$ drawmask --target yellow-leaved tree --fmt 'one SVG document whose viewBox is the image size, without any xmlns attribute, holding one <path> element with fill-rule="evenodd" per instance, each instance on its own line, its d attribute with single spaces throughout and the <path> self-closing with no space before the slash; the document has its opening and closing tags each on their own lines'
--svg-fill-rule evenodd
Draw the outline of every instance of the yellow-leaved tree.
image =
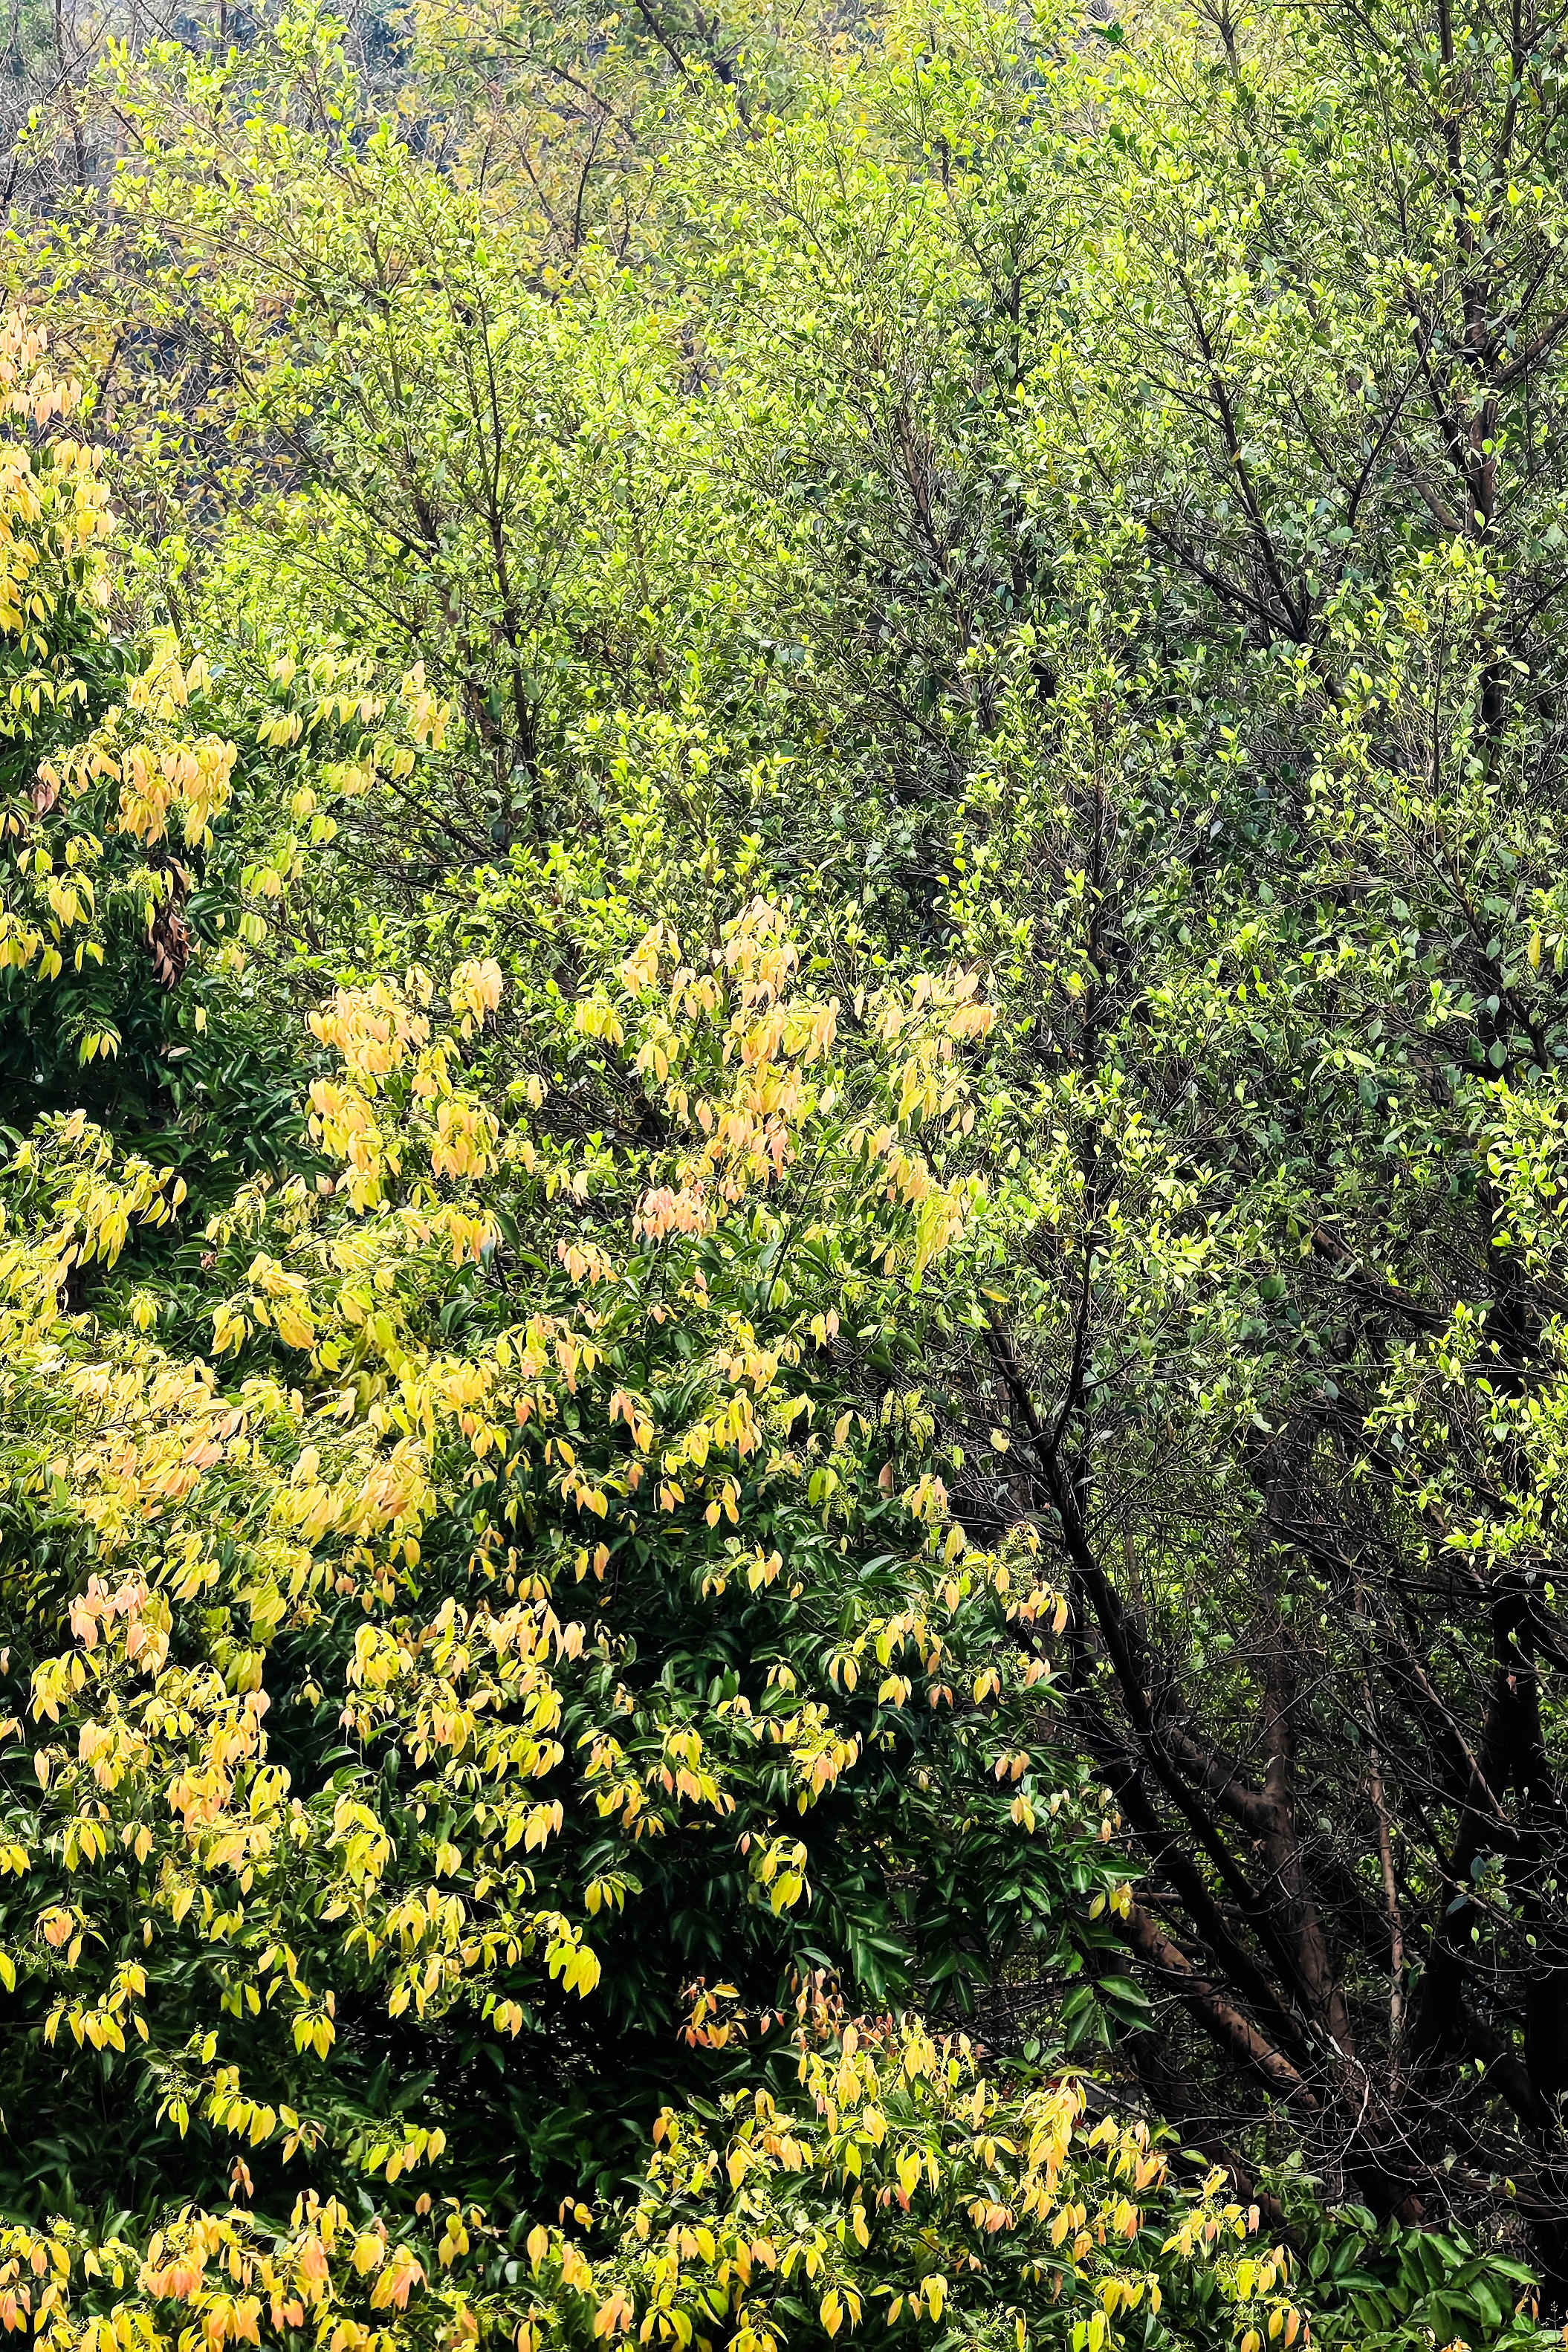
<svg viewBox="0 0 1568 2352">
<path fill-rule="evenodd" d="M 15 1114 L 80 1090 L 79 1066 L 130 1056 L 125 1084 L 146 1094 L 164 1036 L 163 999 L 183 975 L 195 944 L 184 910 L 230 795 L 237 749 L 201 722 L 210 678 L 204 658 L 185 656 L 166 627 L 123 643 L 111 629 L 113 518 L 99 450 L 79 434 L 81 385 L 51 366 L 44 331 L 17 308 L 0 317 L 0 1066 Z"/>
<path fill-rule="evenodd" d="M 917 1368 L 900 1357 L 896 1306 L 973 1216 L 969 1055 L 992 1017 L 972 976 L 953 971 L 836 995 L 806 979 L 787 908 L 751 902 L 701 950 L 595 898 L 561 896 L 575 989 L 479 957 L 340 988 L 310 1016 L 309 1132 L 296 1173 L 242 1185 L 192 1234 L 184 1176 L 117 1151 L 82 1116 L 45 1119 L 10 1163 L 4 1248 L 5 1496 L 17 1531 L 0 1850 L 0 1980 L 14 2019 L 5 2105 L 51 2113 L 78 2168 L 144 2217 L 112 2243 L 41 2221 L 10 2234 L 0 2311 L 59 2347 L 293 2336 L 353 2352 L 414 2340 L 786 2340 L 863 2326 L 1007 2341 L 1161 2331 L 1163 2280 L 1189 2270 L 1295 2333 L 1281 2258 L 1207 2259 L 1247 2219 L 1171 2189 L 1145 2126 L 1093 2120 L 1070 2074 L 1010 2085 L 899 2004 L 962 2005 L 1016 1958 L 1057 1979 L 1081 2038 L 1138 2011 L 1113 1953 L 1128 1891 L 1109 1793 L 1055 1752 L 1050 1727 L 1064 1605 L 1026 1524 L 974 1543 L 949 1512 Z M 636 2168 L 657 2120 L 652 2173 L 630 2217 L 550 2219 Z M 753 2045 L 763 2071 L 724 2105 L 681 2116 L 668 2098 L 695 2095 Z M 733 2000 L 783 2016 L 802 1989 L 795 2043 L 726 2018 Z M 131 2151 L 94 2151 L 105 2098 L 135 2119 Z M 845 1381 L 849 1352 L 883 1370 L 879 1407 Z"/>
</svg>

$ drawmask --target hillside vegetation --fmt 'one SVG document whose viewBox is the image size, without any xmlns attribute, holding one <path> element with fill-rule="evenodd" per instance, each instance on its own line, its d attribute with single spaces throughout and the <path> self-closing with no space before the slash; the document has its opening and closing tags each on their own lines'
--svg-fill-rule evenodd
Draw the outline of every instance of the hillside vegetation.
<svg viewBox="0 0 1568 2352">
<path fill-rule="evenodd" d="M 774 2 L 439 0 L 339 22 L 310 0 L 170 19 L 16 6 L 7 57 L 0 523 L 0 2328 L 48 2352 L 436 2352 L 895 2346 L 902 2352 L 1404 2352 L 1545 2344 L 1568 2305 L 1568 18 L 1538 0 L 1285 0 L 1247 11 L 898 0 L 864 16 Z"/>
</svg>

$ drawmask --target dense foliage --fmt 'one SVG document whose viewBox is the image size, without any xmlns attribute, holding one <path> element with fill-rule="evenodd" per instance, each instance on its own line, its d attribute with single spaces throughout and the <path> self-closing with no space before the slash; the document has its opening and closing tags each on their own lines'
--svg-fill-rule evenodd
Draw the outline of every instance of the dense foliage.
<svg viewBox="0 0 1568 2352">
<path fill-rule="evenodd" d="M 1565 35 L 1534 1 L 1299 0 L 1265 11 L 803 13 L 640 0 L 629 15 L 434 0 L 390 20 L 281 11 L 65 34 L 16 148 L 0 383 L 0 2322 L 66 2348 L 270 2337 L 367 2352 L 419 2342 L 795 2344 L 858 2332 L 940 2346 L 1526 2342 L 1568 2297 L 1568 1654 L 1557 1531 L 1568 1419 L 1568 946 Z"/>
</svg>

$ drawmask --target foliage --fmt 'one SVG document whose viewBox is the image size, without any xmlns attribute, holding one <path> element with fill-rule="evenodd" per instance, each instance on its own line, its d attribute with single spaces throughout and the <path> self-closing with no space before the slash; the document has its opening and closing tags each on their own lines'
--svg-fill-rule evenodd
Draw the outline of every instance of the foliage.
<svg viewBox="0 0 1568 2352">
<path fill-rule="evenodd" d="M 962 2344 L 1069 2340 L 1093 2347 L 1166 2341 L 1165 2289 L 1224 2308 L 1249 2347 L 1298 2340 L 1303 2315 L 1289 2298 L 1289 2256 L 1247 2244 L 1255 2218 L 1219 2200 L 1216 2175 L 1195 2195 L 1172 2197 L 1146 2124 L 1089 2123 L 1082 2084 L 1068 2077 L 1007 2095 L 984 2077 L 967 2042 L 938 2043 L 911 2021 L 836 2022 L 808 1993 L 800 2001 L 798 2088 L 784 2104 L 762 2090 L 729 2100 L 720 2130 L 665 2109 L 647 2179 L 620 2236 L 589 2251 L 595 2217 L 579 2204 L 566 2226 L 499 2234 L 478 2209 L 422 2198 L 417 2237 L 393 2242 L 381 2223 L 358 2228 L 342 2203 L 303 2198 L 287 2231 L 266 2231 L 241 2212 L 177 2219 L 140 2254 L 120 2236 L 96 2246 L 68 2230 L 7 2231 L 5 2284 L 49 2346 L 101 2340 L 112 2278 L 114 2340 L 163 2344 L 184 2322 L 214 2340 L 258 2341 L 261 2326 L 363 2348 L 397 2342 L 589 2344 L 637 2331 L 638 2340 L 685 2345 L 720 2328 L 739 2346 L 832 2341 L 845 2328 L 913 2340 L 924 2325 Z"/>
<path fill-rule="evenodd" d="M 1564 1408 L 1562 444 L 1567 320 L 1559 28 L 1529 5 L 999 13 L 973 0 L 833 19 L 647 2 L 628 18 L 430 6 L 368 71 L 349 27 L 293 6 L 227 40 L 128 38 L 37 131 L 115 160 L 10 257 L 71 386 L 18 313 L 7 341 L 17 445 L 0 487 L 17 575 L 4 1040 L 25 1085 L 5 1175 L 3 1489 L 8 1622 L 5 2107 L 51 2127 L 3 2144 L 16 2258 L 80 2283 L 64 2328 L 149 2333 L 358 2332 L 731 2338 L 950 2326 L 967 2341 L 1258 2335 L 1309 2324 L 1245 2225 L 1254 2201 L 1300 2245 L 1314 2332 L 1346 2345 L 1528 2336 L 1568 2286 L 1568 1932 L 1560 1507 Z M 1061 2041 L 1133 2103 L 1094 2125 Z M 803 1993 L 802 2043 L 732 2029 L 718 2001 L 786 2018 Z M 1215 2172 L 1169 2180 L 1156 2115 Z"/>
<path fill-rule="evenodd" d="M 0 476 L 5 551 L 0 624 L 5 643 L 5 903 L 0 918 L 5 1066 L 21 1102 L 34 1087 L 46 1100 L 58 1081 L 61 1049 L 73 1047 L 83 1064 L 118 1053 L 124 1020 L 147 1055 L 146 1030 L 157 1028 L 152 972 L 122 1013 L 123 956 L 106 967 L 104 944 L 122 929 L 143 932 L 179 957 L 184 928 L 174 899 L 181 868 L 163 845 L 178 818 L 187 844 L 209 838 L 211 815 L 226 795 L 232 753 L 210 740 L 192 744 L 176 723 L 202 677 L 199 663 L 188 677 L 170 646 L 158 646 L 145 672 L 128 676 L 103 624 L 109 589 L 101 546 L 110 520 L 98 454 L 58 430 L 79 400 L 79 387 L 48 370 L 43 334 L 18 313 L 7 320 L 0 348 L 0 387 L 13 434 Z M 77 751 L 74 740 L 90 719 L 100 724 Z M 103 702 L 118 688 L 126 707 Z"/>
</svg>

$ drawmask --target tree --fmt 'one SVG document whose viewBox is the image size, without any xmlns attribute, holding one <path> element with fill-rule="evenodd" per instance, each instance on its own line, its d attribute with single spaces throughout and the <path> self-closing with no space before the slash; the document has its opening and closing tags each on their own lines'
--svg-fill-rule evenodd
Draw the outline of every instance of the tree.
<svg viewBox="0 0 1568 2352">
<path fill-rule="evenodd" d="M 503 1001 L 495 961 L 459 961 L 437 1021 L 427 975 L 340 991 L 311 1021 L 328 1059 L 310 1095 L 322 1174 L 244 1185 L 194 1241 L 133 1251 L 132 1235 L 176 1229 L 184 1185 L 73 1118 L 47 1124 L 16 1155 L 8 1397 L 17 1597 L 5 1978 L 36 2030 L 15 2043 L 7 2105 L 47 2105 L 59 2133 L 37 2168 L 89 2203 L 127 2174 L 122 2150 L 94 2152 L 91 2113 L 116 2075 L 146 2110 L 137 2174 L 220 2197 L 236 2137 L 273 2180 L 282 2150 L 310 2149 L 314 2179 L 402 2170 L 458 2142 L 466 2179 L 548 2177 L 552 2149 L 613 2170 L 652 2082 L 668 2083 L 681 1983 L 717 1971 L 763 2000 L 806 1967 L 829 1967 L 868 1999 L 982 1984 L 1019 1948 L 1067 1979 L 1111 1938 L 1089 1916 L 1122 1882 L 1093 1785 L 1052 1760 L 1030 1628 L 1060 1606 L 1032 1575 L 1027 1538 L 981 1553 L 949 1521 L 886 1307 L 965 1217 L 965 1182 L 943 1183 L 915 1139 L 921 1122 L 964 1117 L 954 1045 L 986 1026 L 970 983 L 949 982 L 867 1005 L 864 1045 L 835 1046 L 838 1003 L 799 989 L 788 931 L 759 901 L 696 966 L 659 926 L 639 941 L 587 905 L 563 913 L 580 973 L 574 999 L 542 976 L 482 1047 Z M 889 1375 L 877 1415 L 838 1410 L 834 1340 L 847 1320 Z M 1068 2003 L 1082 2028 L 1133 2000 L 1113 1971 Z"/>
</svg>

